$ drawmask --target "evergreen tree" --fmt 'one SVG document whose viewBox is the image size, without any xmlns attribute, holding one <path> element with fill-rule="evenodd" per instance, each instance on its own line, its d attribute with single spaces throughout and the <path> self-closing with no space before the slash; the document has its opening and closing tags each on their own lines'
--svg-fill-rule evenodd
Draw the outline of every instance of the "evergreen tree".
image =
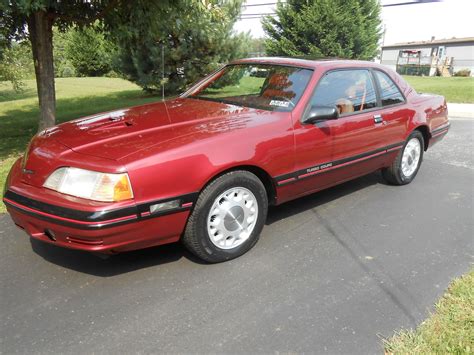
<svg viewBox="0 0 474 355">
<path fill-rule="evenodd" d="M 264 30 L 269 38 L 265 41 L 267 55 L 326 57 L 333 57 L 370 60 L 377 55 L 378 42 L 381 36 L 380 4 L 378 0 L 288 0 L 284 2 L 278 2 L 276 10 L 277 17 L 267 17 L 262 21 Z"/>
<path fill-rule="evenodd" d="M 116 69 L 128 78 L 148 91 L 161 90 L 161 85 L 165 83 L 166 94 L 171 94 L 179 92 L 192 82 L 214 70 L 221 64 L 236 58 L 245 56 L 248 49 L 246 45 L 250 38 L 248 34 L 235 34 L 232 28 L 240 13 L 242 0 L 211 0 L 191 5 L 179 12 L 163 10 L 161 14 L 146 14 L 137 9 L 131 9 L 129 17 L 141 16 L 144 24 L 143 17 L 152 15 L 147 25 L 131 29 L 125 28 L 121 31 L 114 33 L 115 41 L 119 49 L 118 63 Z M 166 22 L 157 23 L 154 19 L 156 16 L 166 18 Z M 204 3 L 207 11 L 201 11 L 198 7 Z M 161 80 L 164 72 L 165 81 Z M 128 23 L 135 23 L 131 19 Z"/>
<path fill-rule="evenodd" d="M 67 39 L 65 42 L 65 57 L 72 65 L 75 71 L 78 76 L 101 76 L 111 71 L 112 67 L 112 59 L 115 54 L 116 49 L 110 41 L 106 40 L 100 24 L 95 24 L 97 25 L 85 28 L 75 28 L 70 30 L 67 34 Z"/>
</svg>

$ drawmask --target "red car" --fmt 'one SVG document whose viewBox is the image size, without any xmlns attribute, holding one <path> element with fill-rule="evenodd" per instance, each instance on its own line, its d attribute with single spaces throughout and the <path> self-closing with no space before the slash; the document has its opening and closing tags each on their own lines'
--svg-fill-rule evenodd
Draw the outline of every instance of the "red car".
<svg viewBox="0 0 474 355">
<path fill-rule="evenodd" d="M 41 132 L 33 138 L 24 156 L 15 163 L 7 179 L 3 200 L 14 222 L 34 238 L 63 247 L 99 252 L 114 253 L 180 241 L 192 252 L 208 262 L 220 262 L 240 256 L 254 246 L 266 220 L 268 205 L 276 205 L 378 170 L 390 184 L 401 185 L 409 183 L 416 177 L 425 151 L 449 131 L 446 102 L 442 96 L 418 94 L 399 75 L 380 65 L 359 61 L 315 61 L 275 58 L 237 60 L 207 77 L 176 99 L 96 115 L 65 123 Z"/>
</svg>

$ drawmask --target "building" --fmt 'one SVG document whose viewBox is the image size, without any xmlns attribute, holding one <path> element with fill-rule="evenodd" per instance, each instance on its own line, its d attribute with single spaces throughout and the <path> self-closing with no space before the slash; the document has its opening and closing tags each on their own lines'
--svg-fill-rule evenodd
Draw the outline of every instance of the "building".
<svg viewBox="0 0 474 355">
<path fill-rule="evenodd" d="M 469 70 L 471 76 L 474 76 L 474 37 L 443 39 L 437 40 L 433 37 L 430 41 L 411 42 L 399 43 L 382 47 L 381 64 L 386 65 L 401 74 L 416 75 L 435 75 L 450 76 L 462 70 Z"/>
</svg>

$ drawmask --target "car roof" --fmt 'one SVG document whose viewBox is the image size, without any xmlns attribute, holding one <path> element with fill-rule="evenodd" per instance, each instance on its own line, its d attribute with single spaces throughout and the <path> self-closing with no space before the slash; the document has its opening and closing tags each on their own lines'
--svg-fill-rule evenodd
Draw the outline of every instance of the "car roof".
<svg viewBox="0 0 474 355">
<path fill-rule="evenodd" d="M 314 69 L 318 67 L 334 68 L 347 67 L 380 67 L 377 63 L 366 61 L 355 60 L 339 59 L 329 58 L 331 59 L 319 59 L 315 60 L 305 59 L 286 57 L 257 57 L 253 58 L 248 58 L 237 60 L 230 63 L 233 64 L 242 64 L 246 63 L 263 64 L 285 65 L 292 66 L 308 68 Z"/>
</svg>

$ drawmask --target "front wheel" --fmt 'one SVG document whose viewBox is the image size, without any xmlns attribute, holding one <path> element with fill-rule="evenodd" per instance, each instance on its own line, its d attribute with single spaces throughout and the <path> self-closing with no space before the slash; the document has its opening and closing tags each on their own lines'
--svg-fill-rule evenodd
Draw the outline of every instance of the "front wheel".
<svg viewBox="0 0 474 355">
<path fill-rule="evenodd" d="M 415 177 L 421 165 L 424 151 L 424 138 L 420 131 L 413 131 L 410 135 L 404 145 L 391 165 L 391 166 L 382 170 L 382 174 L 385 180 L 391 184 L 396 185 L 404 185 L 410 183 Z"/>
<path fill-rule="evenodd" d="M 257 241 L 266 219 L 268 206 L 268 200 L 265 188 L 260 180 L 253 174 L 247 171 L 233 171 L 219 177 L 209 184 L 201 193 L 187 224 L 182 240 L 185 246 L 195 255 L 208 262 L 215 263 L 233 259 L 245 253 L 253 247 Z"/>
</svg>

